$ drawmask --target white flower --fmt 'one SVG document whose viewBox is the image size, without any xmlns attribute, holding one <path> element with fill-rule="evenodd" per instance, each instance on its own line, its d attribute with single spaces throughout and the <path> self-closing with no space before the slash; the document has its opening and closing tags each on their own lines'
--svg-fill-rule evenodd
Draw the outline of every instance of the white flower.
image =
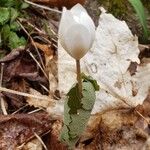
<svg viewBox="0 0 150 150">
<path fill-rule="evenodd" d="M 63 8 L 62 17 L 60 23 L 59 30 L 59 34 L 58 32 L 60 42 L 62 46 L 71 56 L 77 60 L 81 59 L 88 51 L 91 48 L 94 41 L 95 35 L 95 26 L 93 21 L 87 13 L 87 12 L 83 6 L 79 4 L 76 4 L 71 10 L 67 10 L 65 7 Z"/>
</svg>

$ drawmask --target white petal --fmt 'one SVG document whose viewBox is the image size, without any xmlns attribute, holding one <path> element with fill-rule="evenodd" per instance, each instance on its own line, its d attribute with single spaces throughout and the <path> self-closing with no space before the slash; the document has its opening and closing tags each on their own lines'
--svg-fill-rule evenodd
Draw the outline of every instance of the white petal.
<svg viewBox="0 0 150 150">
<path fill-rule="evenodd" d="M 69 28 L 68 29 L 64 38 L 66 40 L 64 40 L 66 47 L 66 51 L 74 58 L 79 60 L 80 59 L 86 54 L 91 47 L 91 36 L 88 29 L 83 26 L 84 25 L 79 24 L 75 24 L 73 25 Z"/>
<path fill-rule="evenodd" d="M 83 13 L 80 17 L 80 23 L 86 27 L 89 31 L 91 38 L 91 47 L 95 39 L 95 26 L 93 21 L 89 15 L 85 13 Z"/>
<path fill-rule="evenodd" d="M 90 33 L 92 38 L 91 45 L 92 47 L 92 44 L 95 38 L 95 26 L 93 21 L 89 15 L 88 14 L 86 10 L 81 4 L 79 4 L 75 5 L 71 10 L 71 14 L 72 12 L 73 17 L 77 23 L 79 23 L 83 25 L 88 29 Z"/>
<path fill-rule="evenodd" d="M 59 26 L 58 36 L 61 43 L 64 48 L 66 47 L 64 41 L 64 37 L 66 34 L 66 30 L 67 32 L 68 28 L 74 24 L 76 24 L 76 22 L 75 22 L 71 13 L 71 12 L 64 7 L 63 10 L 62 16 L 61 19 Z"/>
<path fill-rule="evenodd" d="M 80 16 L 81 13 L 87 13 L 86 9 L 80 4 L 76 4 L 74 7 L 73 6 L 71 10 L 70 10 L 73 15 L 76 16 Z"/>
</svg>

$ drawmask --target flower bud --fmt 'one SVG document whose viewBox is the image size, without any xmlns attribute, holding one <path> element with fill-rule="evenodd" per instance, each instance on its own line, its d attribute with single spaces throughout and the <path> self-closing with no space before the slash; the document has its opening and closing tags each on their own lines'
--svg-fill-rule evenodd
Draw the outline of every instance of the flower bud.
<svg viewBox="0 0 150 150">
<path fill-rule="evenodd" d="M 59 28 L 58 37 L 59 35 L 59 40 L 62 46 L 74 59 L 78 60 L 82 58 L 88 51 L 91 48 L 95 38 L 95 26 L 93 21 L 87 13 L 87 12 L 83 6 L 79 4 L 77 4 L 71 10 L 67 10 L 64 6 L 63 10 Z"/>
</svg>

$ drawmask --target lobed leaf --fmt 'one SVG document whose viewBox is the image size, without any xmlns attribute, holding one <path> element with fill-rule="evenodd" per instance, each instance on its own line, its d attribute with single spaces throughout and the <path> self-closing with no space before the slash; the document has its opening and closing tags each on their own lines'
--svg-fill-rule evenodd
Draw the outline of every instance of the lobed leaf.
<svg viewBox="0 0 150 150">
<path fill-rule="evenodd" d="M 12 8 L 10 8 L 10 21 L 12 24 L 13 20 L 14 22 L 17 17 L 18 17 L 19 13 L 16 9 Z"/>
<path fill-rule="evenodd" d="M 82 93 L 83 97 L 80 101 L 79 97 L 78 86 L 77 84 L 68 92 L 67 97 L 65 101 L 64 108 L 64 125 L 61 134 L 61 140 L 65 142 L 69 145 L 70 148 L 74 147 L 75 144 L 84 130 L 90 117 L 92 109 L 94 105 L 96 97 L 95 92 L 98 87 L 97 82 L 90 77 L 88 77 L 84 75 L 83 78 L 83 84 Z M 95 86 L 97 87 L 95 90 Z M 90 80 L 87 79 L 90 78 Z"/>
<path fill-rule="evenodd" d="M 18 36 L 15 32 L 11 31 L 9 34 L 9 37 L 8 41 L 9 41 L 8 45 L 10 49 L 14 49 L 18 47 L 23 46 L 26 44 L 26 41 L 24 37 L 18 37 Z"/>
<path fill-rule="evenodd" d="M 8 8 L 0 7 L 0 26 L 1 26 L 8 22 L 10 18 L 10 12 Z"/>
</svg>

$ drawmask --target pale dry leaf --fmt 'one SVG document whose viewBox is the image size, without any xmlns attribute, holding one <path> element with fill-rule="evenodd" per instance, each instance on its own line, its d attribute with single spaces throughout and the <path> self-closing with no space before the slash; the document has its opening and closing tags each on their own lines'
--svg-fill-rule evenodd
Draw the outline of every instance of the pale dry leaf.
<svg viewBox="0 0 150 150">
<path fill-rule="evenodd" d="M 47 107 L 46 111 L 47 111 L 49 115 L 50 113 L 51 117 L 56 118 L 62 118 L 62 116 L 64 112 L 64 101 L 60 100 L 58 100 L 57 102 L 56 100 L 54 107 Z"/>
<path fill-rule="evenodd" d="M 46 100 L 42 99 L 44 100 L 40 99 L 32 98 L 28 97 L 27 100 L 28 104 L 31 106 L 37 107 L 40 108 L 44 108 L 48 114 L 50 114 L 52 118 L 62 118 L 62 117 L 64 110 L 64 102 L 61 100 L 57 101 L 53 99 L 52 98 L 45 95 L 45 97 L 49 98 L 49 101 L 48 99 Z M 30 93 L 31 94 L 39 96 L 44 96 L 41 93 L 31 88 L 30 89 L 29 91 Z"/>
<path fill-rule="evenodd" d="M 42 99 L 44 100 L 40 99 L 32 98 L 28 97 L 26 101 L 27 101 L 30 106 L 32 106 L 40 108 L 44 108 L 53 107 L 54 103 L 54 102 L 51 98 L 46 95 L 44 96 L 50 99 L 48 100 L 47 98 L 46 100 Z M 43 96 L 41 93 L 31 88 L 29 89 L 29 93 L 37 96 Z"/>
<path fill-rule="evenodd" d="M 23 150 L 42 150 L 43 148 L 41 143 L 38 139 L 34 139 L 32 140 L 23 146 Z"/>
<path fill-rule="evenodd" d="M 95 42 L 92 48 L 82 60 L 81 58 L 82 66 L 82 71 L 90 75 L 97 80 L 101 88 L 97 95 L 97 99 L 92 113 L 100 112 L 106 110 L 110 108 L 127 107 L 131 106 L 135 106 L 139 104 L 142 104 L 148 93 L 149 84 L 150 78 L 148 75 L 149 70 L 147 65 L 143 66 L 137 66 L 137 73 L 133 76 L 131 76 L 128 70 L 129 66 L 133 62 L 140 64 L 140 60 L 139 60 L 138 56 L 140 52 L 138 48 L 138 38 L 135 36 L 133 36 L 126 23 L 115 18 L 113 15 L 103 12 L 100 16 L 99 25 L 97 28 Z M 59 89 L 62 93 L 66 94 L 71 87 L 76 81 L 76 71 L 75 62 L 65 51 L 58 43 L 58 65 L 59 85 Z M 143 79 L 144 76 L 147 79 Z"/>
</svg>

